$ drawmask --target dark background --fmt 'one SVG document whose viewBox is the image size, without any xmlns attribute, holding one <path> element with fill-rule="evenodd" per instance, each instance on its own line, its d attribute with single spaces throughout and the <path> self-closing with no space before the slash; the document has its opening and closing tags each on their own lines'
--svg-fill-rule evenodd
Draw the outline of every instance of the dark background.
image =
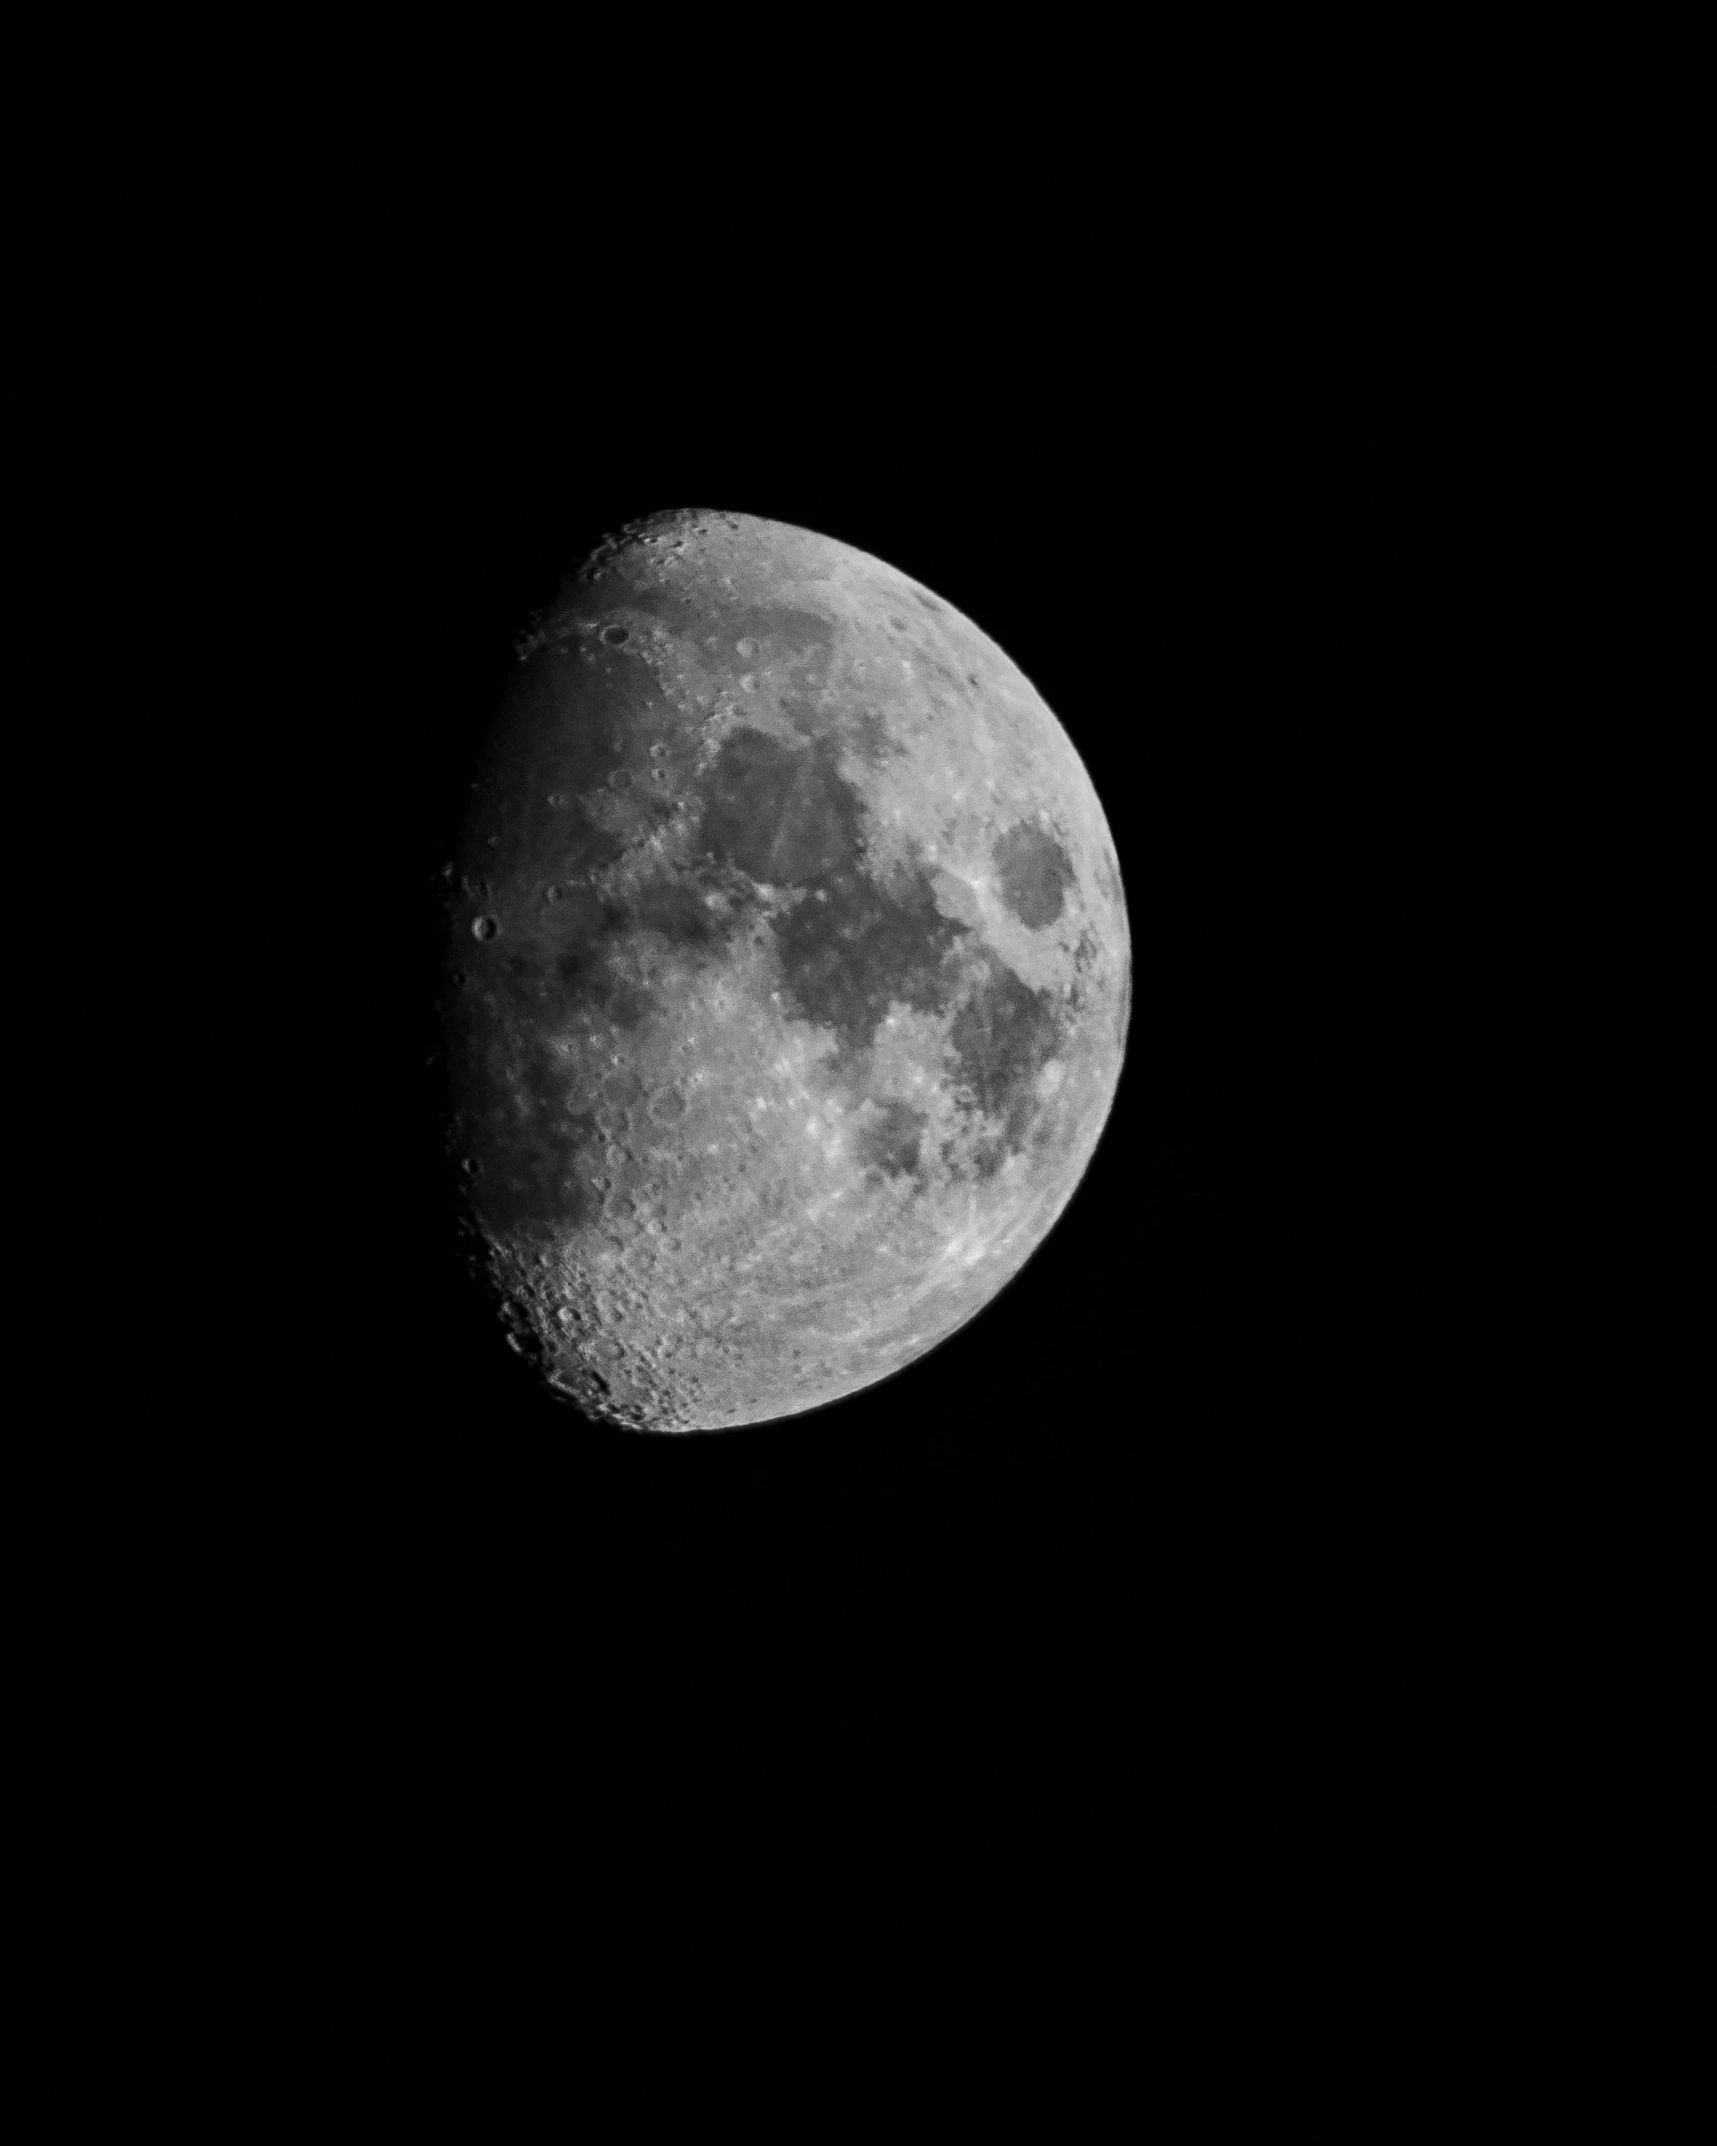
<svg viewBox="0 0 1717 2146">
<path fill-rule="evenodd" d="M 684 198 L 593 185 L 575 217 L 499 229 L 413 179 L 237 216 L 243 247 L 194 246 L 170 218 L 111 234 L 75 305 L 38 320 L 39 545 L 50 585 L 30 729 L 48 767 L 15 839 L 53 928 L 18 935 L 50 1191 L 18 1287 L 21 1428 L 10 1449 L 6 1559 L 54 1782 L 38 1955 L 63 1981 L 148 1979 L 180 2025 L 244 2010 L 256 1961 L 305 1963 L 287 2007 L 334 2002 L 354 2041 L 433 2018 L 457 2069 L 484 2004 L 468 1963 L 566 1932 L 563 1964 L 635 1999 L 738 1975 L 739 1932 L 768 1925 L 779 1960 L 888 1949 L 911 2033 L 935 2033 L 938 1976 L 976 1977 L 999 2021 L 1063 1959 L 1093 2044 L 1126 2045 L 1133 1985 L 1096 1967 L 1155 1933 L 1159 2019 L 1238 1978 L 1304 2006 L 1333 2051 L 1360 1971 L 1499 2013 L 1571 1982 L 1682 1997 L 1709 1982 L 1709 1348 L 1700 1250 L 1712 1192 L 1699 1069 L 1699 702 L 1678 659 L 1692 560 L 1674 539 L 1699 496 L 1697 310 L 1499 326 L 1508 265 L 1452 306 L 1448 228 L 1344 183 L 1316 246 L 1262 175 L 1231 183 L 1240 123 L 1163 171 L 1113 121 L 1061 192 L 994 147 L 933 231 L 859 184 L 771 212 L 772 248 L 736 248 Z M 1135 933 L 1134 1033 L 1109 1132 L 1056 1233 L 998 1302 L 920 1365 L 816 1417 L 724 1436 L 653 1442 L 592 1427 L 540 1393 L 467 1277 L 441 1170 L 426 1008 L 442 864 L 470 750 L 530 615 L 604 530 L 678 504 L 799 522 L 886 558 L 965 611 L 1024 667 L 1079 747 L 1117 839 Z M 1412 270 L 1354 305 L 1355 259 Z"/>
</svg>

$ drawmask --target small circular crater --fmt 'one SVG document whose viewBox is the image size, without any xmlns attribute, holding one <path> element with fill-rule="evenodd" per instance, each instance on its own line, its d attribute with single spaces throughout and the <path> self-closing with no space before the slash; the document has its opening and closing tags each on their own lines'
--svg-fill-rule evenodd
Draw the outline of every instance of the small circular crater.
<svg viewBox="0 0 1717 2146">
<path fill-rule="evenodd" d="M 741 691 L 748 694 L 756 691 L 757 685 L 757 679 L 754 674 L 746 673 L 741 676 L 739 683 Z"/>
<path fill-rule="evenodd" d="M 629 630 L 621 625 L 612 625 L 603 629 L 601 637 L 606 644 L 612 647 L 621 646 L 630 639 Z"/>
<path fill-rule="evenodd" d="M 480 942 L 493 939 L 499 931 L 498 920 L 492 916 L 485 915 L 478 918 L 472 924 L 472 935 Z"/>
<path fill-rule="evenodd" d="M 757 655 L 759 644 L 755 639 L 747 637 L 738 640 L 735 645 L 736 651 L 742 658 L 749 659 Z"/>
<path fill-rule="evenodd" d="M 602 1084 L 602 1093 L 609 1103 L 621 1110 L 628 1109 L 638 1101 L 643 1093 L 643 1086 L 636 1074 L 626 1067 L 620 1067 L 608 1074 Z"/>
<path fill-rule="evenodd" d="M 607 785 L 611 790 L 622 791 L 631 788 L 632 778 L 630 771 L 623 767 L 611 772 L 607 779 Z"/>
<path fill-rule="evenodd" d="M 544 897 L 545 901 L 552 903 L 561 899 L 564 892 L 563 888 L 557 884 L 551 884 L 544 890 Z"/>
<path fill-rule="evenodd" d="M 907 620 L 890 614 L 889 623 L 892 628 L 898 631 L 907 631 Z"/>
<path fill-rule="evenodd" d="M 564 808 L 567 802 L 566 794 L 557 792 L 548 794 L 546 801 L 549 807 L 556 810 Z"/>
<path fill-rule="evenodd" d="M 649 756 L 654 760 L 662 760 L 667 756 L 668 748 L 664 742 L 658 741 L 649 747 Z"/>
<path fill-rule="evenodd" d="M 665 784 L 668 778 L 666 770 L 660 767 L 651 769 L 651 780 L 658 785 Z"/>
</svg>

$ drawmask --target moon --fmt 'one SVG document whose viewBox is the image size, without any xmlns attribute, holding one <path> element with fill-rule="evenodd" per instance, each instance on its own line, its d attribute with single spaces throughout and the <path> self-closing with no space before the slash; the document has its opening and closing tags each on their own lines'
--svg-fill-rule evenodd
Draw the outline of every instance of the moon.
<svg viewBox="0 0 1717 2146">
<path fill-rule="evenodd" d="M 1045 1240 L 1090 1164 L 1116 1092 L 1126 1043 L 1130 966 L 1126 905 L 1114 845 L 1092 782 L 1065 732 L 1026 677 L 978 627 L 930 591 L 871 555 L 803 529 L 739 514 L 676 510 L 605 539 L 518 644 L 519 666 L 481 748 L 449 892 L 445 988 L 450 1144 L 514 1342 L 585 1415 L 642 1432 L 714 1431 L 793 1416 L 863 1390 L 923 1356 L 988 1304 Z"/>
</svg>

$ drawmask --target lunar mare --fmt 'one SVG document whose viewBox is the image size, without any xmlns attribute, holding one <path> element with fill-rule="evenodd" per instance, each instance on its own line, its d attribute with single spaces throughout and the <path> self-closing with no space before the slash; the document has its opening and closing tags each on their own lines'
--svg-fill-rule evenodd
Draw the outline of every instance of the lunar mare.
<svg viewBox="0 0 1717 2146">
<path fill-rule="evenodd" d="M 882 561 L 807 531 L 740 515 L 690 511 L 655 516 L 603 544 L 519 645 L 520 667 L 481 754 L 451 900 L 445 1009 L 455 1138 L 475 1219 L 516 1338 L 551 1386 L 592 1416 L 646 1431 L 714 1430 L 798 1414 L 897 1372 L 966 1322 L 1021 1268 L 1064 1210 L 1095 1150 L 1119 1080 L 1128 1015 L 1129 941 L 1120 872 L 1099 801 L 1072 744 L 1028 680 L 980 628 Z"/>
</svg>

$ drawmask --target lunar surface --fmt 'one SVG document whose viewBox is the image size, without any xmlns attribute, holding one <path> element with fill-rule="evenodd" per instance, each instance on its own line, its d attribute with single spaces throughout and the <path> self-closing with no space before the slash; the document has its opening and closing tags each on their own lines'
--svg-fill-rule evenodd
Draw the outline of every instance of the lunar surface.
<svg viewBox="0 0 1717 2146">
<path fill-rule="evenodd" d="M 1128 1017 L 1129 931 L 1115 850 L 1095 791 L 1069 739 L 1026 677 L 982 631 L 931 592 L 875 558 L 799 528 L 721 512 L 663 513 L 604 542 L 519 645 L 520 665 L 480 756 L 461 853 L 449 870 L 450 949 L 444 998 L 455 1153 L 513 1335 L 555 1390 L 594 1418 L 646 1431 L 716 1430 L 795 1415 L 863 1389 L 919 1358 L 983 1308 L 1042 1244 L 1090 1162 L 1118 1085 Z"/>
</svg>

